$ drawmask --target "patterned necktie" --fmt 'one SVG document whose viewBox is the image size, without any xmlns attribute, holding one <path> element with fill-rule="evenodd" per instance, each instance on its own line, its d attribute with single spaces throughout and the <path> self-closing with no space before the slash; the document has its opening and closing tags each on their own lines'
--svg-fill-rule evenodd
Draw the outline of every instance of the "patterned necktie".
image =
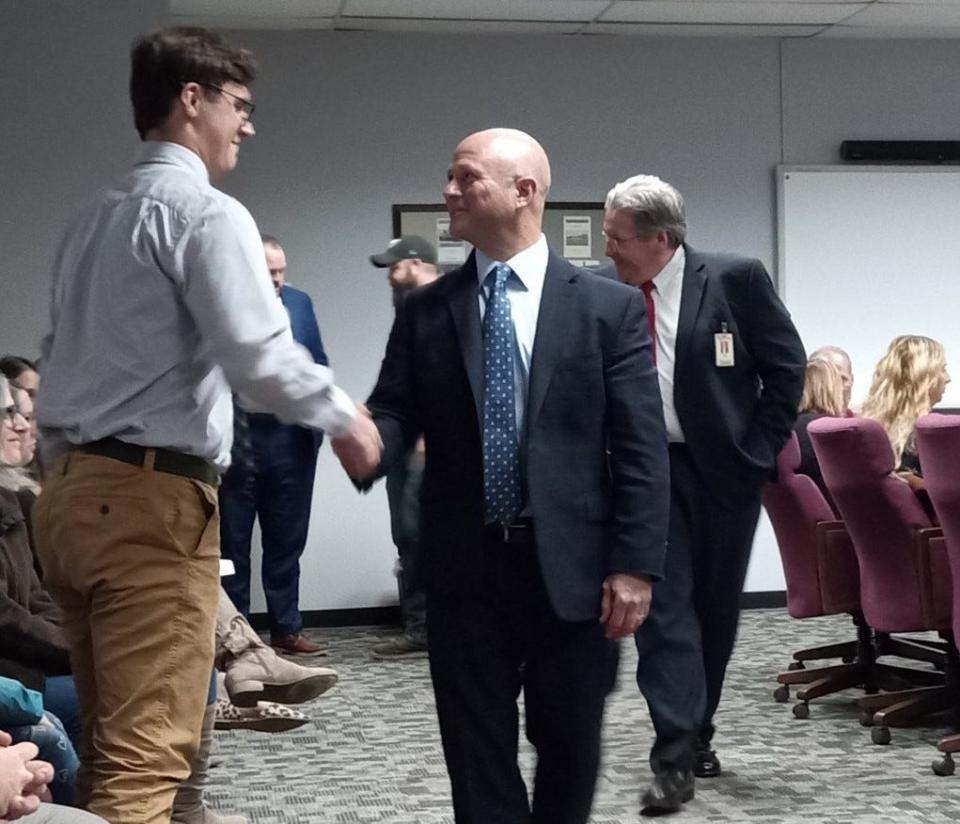
<svg viewBox="0 0 960 824">
<path fill-rule="evenodd" d="M 488 295 L 483 323 L 484 402 L 483 409 L 483 454 L 485 522 L 510 522 L 521 510 L 521 488 L 514 385 L 514 332 L 506 286 L 511 269 L 503 264 L 498 264 L 486 277 L 484 282 Z"/>
<path fill-rule="evenodd" d="M 657 361 L 656 311 L 653 298 L 654 282 L 651 280 L 640 284 L 640 288 L 643 290 L 646 309 L 647 320 L 652 342 L 651 353 L 655 365 Z"/>
</svg>

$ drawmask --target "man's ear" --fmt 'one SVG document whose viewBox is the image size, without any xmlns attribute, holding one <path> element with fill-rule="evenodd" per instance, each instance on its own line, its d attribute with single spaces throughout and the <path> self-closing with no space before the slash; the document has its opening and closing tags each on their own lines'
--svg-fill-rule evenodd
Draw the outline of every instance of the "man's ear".
<svg viewBox="0 0 960 824">
<path fill-rule="evenodd" d="M 189 118 L 195 117 L 199 114 L 200 100 L 203 91 L 200 85 L 195 82 L 189 82 L 182 85 L 178 99 L 179 104 L 181 105 Z"/>
<path fill-rule="evenodd" d="M 537 182 L 531 177 L 522 177 L 517 179 L 516 184 L 517 202 L 518 206 L 526 206 L 532 201 L 537 191 Z"/>
</svg>

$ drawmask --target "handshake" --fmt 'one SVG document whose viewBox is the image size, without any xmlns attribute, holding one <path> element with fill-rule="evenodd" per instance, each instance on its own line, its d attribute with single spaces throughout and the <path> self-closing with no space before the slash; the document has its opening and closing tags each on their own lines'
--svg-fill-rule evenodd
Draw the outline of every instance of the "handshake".
<svg viewBox="0 0 960 824">
<path fill-rule="evenodd" d="M 45 761 L 36 760 L 38 750 L 35 744 L 28 742 L 12 745 L 12 740 L 8 733 L 0 731 L 0 822 L 13 820 L 29 814 L 37 810 L 41 801 L 50 801 L 51 797 L 47 786 L 54 777 L 54 768 Z"/>
<path fill-rule="evenodd" d="M 383 447 L 382 439 L 369 411 L 364 404 L 358 403 L 357 412 L 350 430 L 331 440 L 332 448 L 350 478 L 356 481 L 362 481 L 371 476 L 381 462 Z"/>
</svg>

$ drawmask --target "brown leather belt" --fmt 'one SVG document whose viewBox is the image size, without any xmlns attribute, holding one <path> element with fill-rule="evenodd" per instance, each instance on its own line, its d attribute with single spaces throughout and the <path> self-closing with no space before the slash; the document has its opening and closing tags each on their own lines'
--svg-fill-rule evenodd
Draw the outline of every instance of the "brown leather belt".
<svg viewBox="0 0 960 824">
<path fill-rule="evenodd" d="M 129 443 L 110 437 L 74 447 L 79 451 L 106 457 L 136 466 L 145 466 L 148 451 L 152 449 L 155 454 L 153 465 L 154 470 L 197 480 L 215 486 L 219 483 L 220 473 L 214 465 L 202 458 L 162 448 L 151 448 Z"/>
<path fill-rule="evenodd" d="M 534 543 L 534 532 L 532 518 L 522 518 L 510 523 L 493 523 L 484 525 L 484 540 L 492 543 L 529 545 Z"/>
</svg>

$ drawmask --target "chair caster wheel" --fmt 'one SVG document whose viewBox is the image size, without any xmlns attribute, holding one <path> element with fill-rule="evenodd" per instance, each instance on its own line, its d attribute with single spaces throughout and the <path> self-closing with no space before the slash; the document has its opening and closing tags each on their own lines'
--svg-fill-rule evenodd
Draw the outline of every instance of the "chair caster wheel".
<svg viewBox="0 0 960 824">
<path fill-rule="evenodd" d="M 871 729 L 871 738 L 874 744 L 881 745 L 886 745 L 890 743 L 892 736 L 889 728 L 885 726 L 876 726 Z"/>
<path fill-rule="evenodd" d="M 789 699 L 790 694 L 788 685 L 781 685 L 774 690 L 773 695 L 776 702 L 781 703 L 786 703 Z"/>
<path fill-rule="evenodd" d="M 872 727 L 874 714 L 868 710 L 861 710 L 859 717 L 859 722 L 861 726 L 868 727 Z"/>
<path fill-rule="evenodd" d="M 939 776 L 949 776 L 954 774 L 955 770 L 955 764 L 950 754 L 948 753 L 939 761 L 934 761 L 932 764 L 932 769 L 935 774 Z"/>
<path fill-rule="evenodd" d="M 810 715 L 810 709 L 809 705 L 806 701 L 802 701 L 796 704 L 795 704 L 792 711 L 795 718 L 803 720 L 804 719 L 808 719 Z"/>
<path fill-rule="evenodd" d="M 801 670 L 805 669 L 805 664 L 801 661 L 792 661 L 788 666 L 788 671 L 794 671 Z"/>
</svg>

